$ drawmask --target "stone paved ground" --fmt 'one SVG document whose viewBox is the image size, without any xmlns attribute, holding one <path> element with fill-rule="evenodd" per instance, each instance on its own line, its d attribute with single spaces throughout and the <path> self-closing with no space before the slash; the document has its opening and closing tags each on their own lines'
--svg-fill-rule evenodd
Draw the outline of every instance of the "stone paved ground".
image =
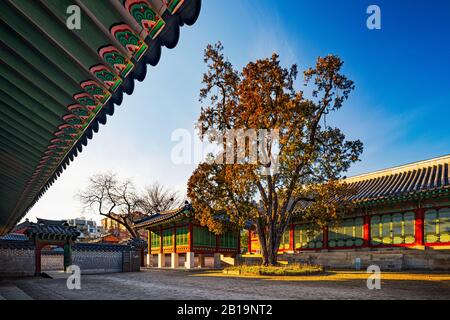
<svg viewBox="0 0 450 320">
<path fill-rule="evenodd" d="M 83 275 L 81 281 L 82 290 L 67 290 L 65 278 L 46 279 L 42 278 L 25 278 L 13 280 L 0 280 L 0 296 L 3 288 L 9 288 L 15 286 L 26 295 L 34 299 L 128 299 L 132 300 L 141 299 L 334 299 L 450 299 L 450 275 L 432 275 L 435 281 L 427 281 L 423 275 L 420 280 L 408 280 L 414 278 L 410 276 L 395 276 L 389 278 L 406 278 L 407 280 L 401 280 L 383 279 L 381 290 L 367 290 L 364 273 L 338 272 L 331 276 L 315 277 L 305 281 L 305 277 L 295 280 L 279 280 L 226 277 L 219 273 L 177 271 L 167 270 L 146 270 L 138 273 L 124 273 L 93 275 Z"/>
</svg>

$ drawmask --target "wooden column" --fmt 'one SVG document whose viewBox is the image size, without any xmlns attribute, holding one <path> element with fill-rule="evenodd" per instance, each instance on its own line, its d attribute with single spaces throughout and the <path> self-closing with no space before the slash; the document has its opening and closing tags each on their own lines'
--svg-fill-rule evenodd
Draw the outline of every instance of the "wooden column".
<svg viewBox="0 0 450 320">
<path fill-rule="evenodd" d="M 250 228 L 248 231 L 248 253 L 251 253 L 252 252 L 251 237 L 252 234 Z"/>
<path fill-rule="evenodd" d="M 71 248 L 72 244 L 72 240 L 68 239 L 70 240 L 66 240 L 66 242 L 63 246 L 64 254 L 64 271 L 66 272 L 68 267 L 72 264 L 72 252 Z"/>
<path fill-rule="evenodd" d="M 241 232 L 239 229 L 237 232 L 237 238 L 238 236 L 237 241 L 238 241 L 237 246 L 237 254 L 240 254 L 241 252 Z"/>
<path fill-rule="evenodd" d="M 193 228 L 192 223 L 189 223 L 189 227 L 188 244 L 188 252 L 192 252 L 193 250 Z"/>
<path fill-rule="evenodd" d="M 147 243 L 148 241 L 147 247 L 148 253 L 150 256 L 151 252 L 151 230 L 149 229 L 147 230 L 148 234 L 148 239 Z"/>
<path fill-rule="evenodd" d="M 295 250 L 294 243 L 294 224 L 292 224 L 290 225 L 289 242 L 289 249 L 290 251 L 294 251 Z"/>
<path fill-rule="evenodd" d="M 163 253 L 163 229 L 161 224 L 160 229 L 160 253 Z"/>
<path fill-rule="evenodd" d="M 328 226 L 324 226 L 326 227 L 323 227 L 323 245 L 322 249 L 327 250 L 329 249 L 329 246 L 328 241 L 329 243 L 328 230 L 329 230 Z"/>
<path fill-rule="evenodd" d="M 152 266 L 152 262 L 151 245 L 151 231 L 149 228 L 147 231 L 147 238 L 148 236 L 147 243 L 147 251 L 148 249 L 147 258 L 147 267 L 148 267 Z"/>
<path fill-rule="evenodd" d="M 177 252 L 176 241 L 176 226 L 174 226 L 173 231 L 173 247 L 174 245 L 173 249 L 175 253 Z"/>
<path fill-rule="evenodd" d="M 370 217 L 369 215 L 365 215 L 363 219 L 364 223 L 363 230 L 363 246 L 365 247 L 369 247 L 370 245 L 370 236 L 371 238 L 370 231 Z"/>
<path fill-rule="evenodd" d="M 415 245 L 419 246 L 423 246 L 425 242 L 424 241 L 424 223 L 425 209 L 423 208 L 418 208 L 415 212 Z"/>
</svg>

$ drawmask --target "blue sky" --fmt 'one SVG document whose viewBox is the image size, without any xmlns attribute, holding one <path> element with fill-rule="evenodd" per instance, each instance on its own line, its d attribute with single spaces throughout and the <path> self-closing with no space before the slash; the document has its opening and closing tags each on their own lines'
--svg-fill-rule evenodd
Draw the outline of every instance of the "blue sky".
<svg viewBox="0 0 450 320">
<path fill-rule="evenodd" d="M 329 123 L 338 126 L 352 139 L 361 139 L 365 146 L 361 162 L 354 164 L 348 174 L 352 175 L 443 155 L 450 153 L 450 1 L 406 1 L 322 0 L 308 1 L 294 0 L 290 1 L 204 0 L 201 14 L 195 26 L 182 28 L 180 42 L 174 50 L 164 49 L 159 66 L 150 69 L 144 82 L 137 84 L 133 96 L 128 96 L 83 152 L 28 214 L 28 218 L 69 218 L 83 215 L 98 220 L 99 216 L 91 212 L 83 212 L 74 194 L 85 185 L 90 175 L 107 170 L 115 171 L 122 177 L 131 177 L 139 189 L 156 181 L 185 193 L 187 180 L 195 165 L 173 165 L 170 152 L 177 142 L 171 141 L 171 133 L 178 128 L 191 130 L 199 114 L 200 106 L 198 98 L 202 74 L 205 70 L 203 63 L 203 50 L 207 44 L 222 41 L 226 54 L 234 65 L 240 68 L 252 59 L 268 57 L 273 52 L 279 53 L 282 63 L 287 66 L 297 62 L 301 71 L 312 65 L 318 56 L 337 53 L 345 62 L 343 72 L 356 83 L 356 88 L 342 110 L 326 119 Z M 381 30 L 368 30 L 366 9 L 373 3 L 381 8 Z"/>
</svg>

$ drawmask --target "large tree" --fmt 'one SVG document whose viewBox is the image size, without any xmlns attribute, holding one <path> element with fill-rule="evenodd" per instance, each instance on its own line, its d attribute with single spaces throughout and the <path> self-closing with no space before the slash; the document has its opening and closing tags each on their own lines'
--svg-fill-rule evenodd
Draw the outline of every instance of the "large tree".
<svg viewBox="0 0 450 320">
<path fill-rule="evenodd" d="M 126 228 L 130 235 L 134 239 L 139 239 L 140 235 L 132 227 L 135 220 L 153 214 L 182 206 L 182 201 L 178 193 L 169 189 L 158 183 L 147 186 L 143 192 L 137 192 L 135 186 L 131 179 L 120 180 L 114 172 L 107 172 L 93 175 L 89 178 L 89 182 L 85 189 L 84 189 L 77 194 L 78 198 L 86 209 L 93 210 L 103 216 L 115 221 Z"/>
<path fill-rule="evenodd" d="M 126 228 L 130 235 L 134 239 L 140 239 L 139 233 L 132 228 L 133 223 L 136 218 L 142 218 L 138 211 L 141 208 L 142 200 L 135 190 L 133 182 L 128 179 L 121 182 L 113 172 L 106 173 L 96 174 L 90 177 L 88 185 L 85 189 L 78 193 L 78 197 L 86 209 L 96 210 L 101 215 L 115 221 Z"/>
<path fill-rule="evenodd" d="M 295 83 L 298 73 L 296 64 L 287 69 L 280 66 L 279 56 L 275 54 L 268 58 L 249 63 L 239 72 L 225 59 L 221 43 L 206 47 L 204 60 L 208 68 L 203 78 L 203 87 L 200 92 L 200 100 L 203 104 L 199 120 L 200 135 L 201 139 L 217 140 L 224 145 L 222 153 L 199 165 L 190 178 L 188 184 L 188 196 L 192 202 L 196 217 L 203 224 L 218 233 L 223 232 L 224 226 L 217 217 L 226 214 L 232 222 L 242 225 L 250 221 L 255 226 L 259 239 L 264 265 L 277 264 L 277 252 L 283 232 L 294 216 L 300 220 L 307 221 L 317 229 L 338 220 L 347 204 L 352 191 L 340 178 L 353 162 L 358 161 L 363 148 L 361 141 L 348 141 L 340 129 L 327 126 L 324 120 L 326 116 L 340 109 L 354 87 L 354 83 L 341 73 L 343 62 L 339 57 L 332 55 L 318 58 L 315 66 L 304 71 L 304 83 L 311 93 L 307 99 L 303 92 L 295 89 Z M 239 135 L 228 135 L 231 130 L 242 130 L 262 132 L 257 142 L 245 138 L 244 143 Z M 250 161 L 256 146 L 258 151 L 258 162 Z M 217 133 L 221 134 L 224 139 L 217 139 Z M 230 158 L 234 161 L 219 161 Z M 210 132 L 215 132 L 211 139 Z"/>
</svg>

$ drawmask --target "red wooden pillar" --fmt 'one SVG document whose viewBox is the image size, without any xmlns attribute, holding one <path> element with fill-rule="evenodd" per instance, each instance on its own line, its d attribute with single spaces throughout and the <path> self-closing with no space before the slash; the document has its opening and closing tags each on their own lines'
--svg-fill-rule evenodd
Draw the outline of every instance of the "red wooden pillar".
<svg viewBox="0 0 450 320">
<path fill-rule="evenodd" d="M 193 252 L 193 228 L 192 223 L 189 223 L 189 229 L 188 246 L 188 252 Z"/>
<path fill-rule="evenodd" d="M 415 211 L 415 238 L 415 245 L 419 246 L 423 246 L 424 244 L 424 223 L 425 209 L 421 208 L 420 208 Z"/>
<path fill-rule="evenodd" d="M 295 250 L 294 237 L 294 224 L 292 224 L 290 225 L 289 242 L 289 249 L 290 251 L 294 251 Z"/>
<path fill-rule="evenodd" d="M 328 230 L 328 226 L 324 226 L 326 227 L 323 227 L 323 249 L 327 250 L 328 248 L 329 250 L 329 243 Z"/>
<path fill-rule="evenodd" d="M 252 247 L 251 243 L 252 235 L 250 228 L 248 231 L 248 253 L 251 253 L 252 251 Z"/>
<path fill-rule="evenodd" d="M 364 247 L 368 247 L 370 244 L 370 236 L 371 238 L 370 231 L 370 217 L 369 215 L 365 215 L 363 221 L 364 225 L 363 226 L 363 245 Z"/>
</svg>

